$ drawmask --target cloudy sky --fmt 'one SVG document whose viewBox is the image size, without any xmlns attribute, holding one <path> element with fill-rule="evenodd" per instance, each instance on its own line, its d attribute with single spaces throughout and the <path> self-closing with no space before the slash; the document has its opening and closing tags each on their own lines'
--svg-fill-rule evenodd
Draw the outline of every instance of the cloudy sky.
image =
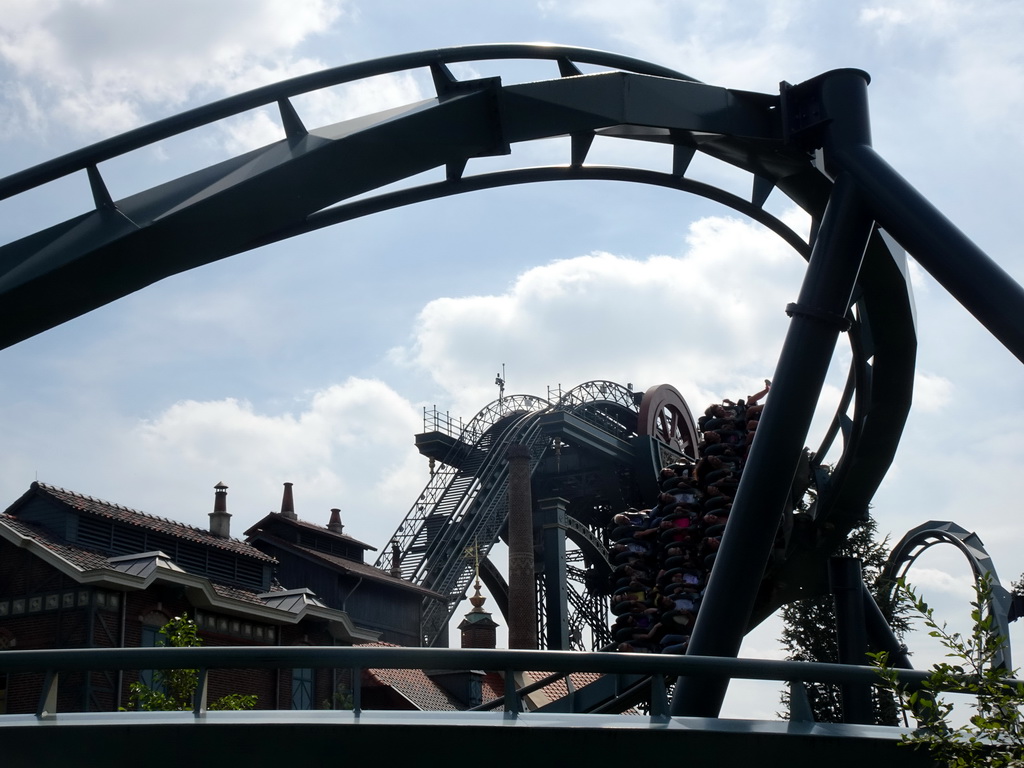
<svg viewBox="0 0 1024 768">
<path fill-rule="evenodd" d="M 196 525 L 207 525 L 215 483 L 225 481 L 236 533 L 279 505 L 281 482 L 293 481 L 299 516 L 325 524 L 330 507 L 341 507 L 347 533 L 382 547 L 427 480 L 427 465 L 411 446 L 428 406 L 468 419 L 497 395 L 493 375 L 505 364 L 509 392 L 537 394 L 603 377 L 636 387 L 673 383 L 694 406 L 755 392 L 774 366 L 803 271 L 800 259 L 760 226 L 678 192 L 594 182 L 490 191 L 368 217 L 176 276 L 0 353 L 0 505 L 15 500 L 34 479 Z M 615 51 L 672 67 L 707 83 L 769 93 L 840 66 L 868 70 L 875 148 L 1018 281 L 1024 280 L 1013 201 L 1024 198 L 1023 5 L 1005 0 L 852 2 L 541 1 L 492 4 L 453 0 L 416 4 L 386 0 L 4 0 L 0 26 L 0 177 L 174 113 L 286 77 L 395 53 L 469 43 L 546 41 Z M 925 520 L 952 520 L 979 532 L 1006 583 L 1024 570 L 1020 515 L 1022 438 L 1013 413 L 1024 383 L 1019 363 L 920 269 L 913 269 L 920 342 L 915 404 L 899 454 L 873 506 L 881 531 L 896 537 Z M 259 111 L 132 153 L 101 168 L 115 199 L 281 138 L 275 114 Z M 307 126 L 319 126 L 432 95 L 427 73 L 414 71 L 296 100 Z M 0 204 L 0 242 L 7 242 L 82 212 L 92 205 L 84 179 L 74 177 Z M 970 587 L 957 553 L 933 550 L 922 557 L 911 578 L 945 605 L 962 606 Z M 668 169 L 667 154 L 598 140 L 589 161 Z M 454 68 L 461 77 L 501 74 L 505 82 L 556 76 L 555 69 L 488 63 Z M 557 140 L 515 149 L 517 165 L 567 162 L 568 145 Z M 777 655 L 771 629 L 749 639 L 745 655 Z M 803 215 L 772 199 L 776 212 L 803 229 Z M 725 185 L 728 174 L 711 165 L 693 171 Z M 833 399 L 845 371 L 837 365 L 823 399 Z"/>
</svg>

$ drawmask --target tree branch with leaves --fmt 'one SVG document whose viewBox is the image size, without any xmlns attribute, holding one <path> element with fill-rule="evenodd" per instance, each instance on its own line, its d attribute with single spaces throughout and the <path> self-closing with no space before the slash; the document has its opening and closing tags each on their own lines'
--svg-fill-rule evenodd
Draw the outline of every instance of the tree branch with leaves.
<svg viewBox="0 0 1024 768">
<path fill-rule="evenodd" d="M 129 685 L 130 692 L 128 709 L 147 711 L 187 711 L 193 709 L 193 702 L 199 679 L 199 672 L 195 669 L 158 669 L 153 672 L 152 686 L 140 681 Z M 196 623 L 185 614 L 172 619 L 159 630 L 164 639 L 158 642 L 159 647 L 200 647 L 202 643 Z M 257 704 L 257 696 L 248 694 L 228 694 L 208 704 L 208 710 L 250 710 Z"/>
<path fill-rule="evenodd" d="M 918 721 L 918 729 L 902 738 L 904 743 L 927 750 L 940 764 L 958 768 L 962 766 L 1024 767 L 1024 682 L 1015 679 L 1017 672 L 996 664 L 1007 639 L 1000 634 L 991 607 L 993 584 L 989 577 L 981 577 L 976 584 L 976 599 L 971 604 L 972 629 L 968 635 L 950 631 L 945 623 L 939 624 L 927 602 L 901 579 L 896 591 L 921 617 L 931 637 L 936 638 L 946 650 L 947 661 L 935 663 L 925 681 L 918 686 L 909 686 L 900 681 L 898 672 L 888 666 L 886 653 L 872 654 L 884 685 L 896 695 L 903 710 Z M 954 704 L 942 696 L 944 692 L 968 694 L 974 698 L 973 713 L 961 726 L 953 723 Z"/>
</svg>

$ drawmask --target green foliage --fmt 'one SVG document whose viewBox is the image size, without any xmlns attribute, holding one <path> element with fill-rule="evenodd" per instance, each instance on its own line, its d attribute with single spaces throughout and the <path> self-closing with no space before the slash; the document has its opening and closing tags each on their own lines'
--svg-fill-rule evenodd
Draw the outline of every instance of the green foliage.
<svg viewBox="0 0 1024 768">
<path fill-rule="evenodd" d="M 130 684 L 129 708 L 145 711 L 188 711 L 193 709 L 193 701 L 198 683 L 199 674 L 197 669 L 166 669 L 153 671 L 153 687 L 139 682 Z M 157 644 L 166 647 L 197 647 L 202 645 L 197 626 L 186 614 L 172 619 L 159 630 L 164 639 Z M 209 710 L 243 710 L 252 709 L 258 700 L 256 695 L 228 694 L 207 705 Z"/>
<path fill-rule="evenodd" d="M 354 710 L 354 696 L 351 690 L 344 686 L 339 686 L 334 695 L 334 709 L 339 710 Z"/>
<path fill-rule="evenodd" d="M 985 577 L 976 584 L 976 600 L 971 603 L 972 631 L 966 636 L 949 630 L 934 618 L 933 609 L 902 580 L 898 586 L 899 594 L 922 618 L 930 636 L 938 639 L 948 652 L 944 655 L 952 661 L 934 664 L 926 681 L 919 688 L 900 684 L 896 671 L 888 667 L 885 653 L 873 655 L 886 686 L 897 695 L 903 710 L 917 719 L 918 727 L 913 733 L 904 736 L 904 743 L 927 750 L 940 764 L 955 767 L 968 766 L 1023 767 L 1024 761 L 1024 683 L 1013 680 L 1017 671 L 998 667 L 994 663 L 1006 640 L 1000 635 L 991 610 L 992 582 Z M 969 694 L 974 697 L 974 712 L 966 724 L 954 727 L 951 720 L 954 705 L 936 694 L 947 691 Z"/>
<path fill-rule="evenodd" d="M 790 603 L 782 608 L 781 613 L 784 623 L 780 641 L 789 651 L 787 660 L 839 663 L 834 600 L 831 595 L 825 594 Z M 877 525 L 873 519 L 868 519 L 852 531 L 846 543 L 836 554 L 842 556 L 855 557 L 861 560 L 864 578 L 883 613 L 898 637 L 902 638 L 907 628 L 906 611 L 893 599 L 891 590 L 879 580 L 889 554 L 888 536 L 880 541 L 876 539 Z M 819 722 L 842 722 L 842 712 L 840 686 L 832 684 L 807 683 L 807 694 L 815 720 Z M 877 687 L 872 692 L 874 719 L 877 724 L 897 725 L 898 709 L 894 697 L 887 690 Z M 783 692 L 781 701 L 789 712 L 789 693 Z"/>
<path fill-rule="evenodd" d="M 253 708 L 257 701 L 257 696 L 252 694 L 240 694 L 234 693 L 223 696 L 208 704 L 208 709 L 212 711 L 239 710 L 248 710 Z"/>
</svg>

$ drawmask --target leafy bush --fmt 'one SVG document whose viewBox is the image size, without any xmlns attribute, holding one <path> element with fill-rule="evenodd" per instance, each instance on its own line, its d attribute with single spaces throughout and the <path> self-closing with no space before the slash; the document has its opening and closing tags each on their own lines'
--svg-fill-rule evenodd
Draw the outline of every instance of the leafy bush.
<svg viewBox="0 0 1024 768">
<path fill-rule="evenodd" d="M 197 669 L 166 669 L 153 671 L 153 686 L 138 682 L 130 684 L 128 708 L 145 711 L 188 711 L 193 709 L 193 702 L 198 683 L 199 675 Z M 186 614 L 172 619 L 159 630 L 164 639 L 157 644 L 166 647 L 197 647 L 202 645 L 197 626 Z M 209 704 L 208 710 L 251 710 L 257 702 L 257 695 L 237 694 L 228 694 Z"/>
<path fill-rule="evenodd" d="M 904 743 L 927 750 L 940 764 L 957 768 L 971 766 L 1024 767 L 1024 683 L 1014 679 L 1018 671 L 995 666 L 994 662 L 1007 639 L 1001 636 L 991 612 L 992 582 L 987 578 L 981 578 L 976 585 L 976 600 L 971 603 L 973 628 L 967 637 L 949 630 L 935 619 L 933 609 L 911 588 L 901 581 L 898 586 L 901 595 L 922 618 L 930 636 L 938 639 L 947 651 L 946 657 L 952 661 L 936 663 L 920 687 L 900 684 L 897 671 L 887 666 L 886 653 L 872 654 L 885 685 L 896 694 L 904 711 L 916 718 L 919 727 L 912 733 L 904 736 Z M 974 697 L 974 712 L 965 724 L 956 727 L 950 722 L 954 705 L 937 695 L 946 691 L 969 694 Z"/>
</svg>

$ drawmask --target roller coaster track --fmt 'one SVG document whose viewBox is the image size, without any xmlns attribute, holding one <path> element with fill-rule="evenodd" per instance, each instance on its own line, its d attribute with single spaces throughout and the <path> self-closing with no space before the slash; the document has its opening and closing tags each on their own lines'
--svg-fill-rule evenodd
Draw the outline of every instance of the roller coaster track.
<svg viewBox="0 0 1024 768">
<path fill-rule="evenodd" d="M 1014 596 L 1001 584 L 992 560 L 978 534 L 949 521 L 929 521 L 907 532 L 893 548 L 878 581 L 888 588 L 890 595 L 898 580 L 907 578 L 909 570 L 920 555 L 937 544 L 949 544 L 958 549 L 968 561 L 975 583 L 983 579 L 988 580 L 990 588 L 989 609 L 997 633 L 1005 641 L 993 658 L 993 666 L 1009 669 L 1013 669 L 1009 627 Z"/>
<path fill-rule="evenodd" d="M 916 345 L 913 311 L 901 248 L 907 250 L 1016 356 L 1024 361 L 1024 291 L 879 157 L 869 144 L 865 73 L 840 69 L 766 95 L 706 85 L 678 72 L 614 54 L 562 46 L 486 45 L 425 51 L 332 69 L 264 87 L 133 130 L 0 180 L 0 201 L 74 173 L 86 176 L 91 196 L 81 215 L 0 247 L 0 350 L 178 272 L 278 241 L 382 210 L 479 189 L 542 181 L 615 180 L 686 191 L 723 204 L 771 229 L 811 262 L 799 301 L 786 308 L 793 320 L 734 507 L 734 524 L 722 544 L 713 578 L 691 643 L 696 653 L 735 654 L 743 630 L 789 599 L 824 589 L 820 565 L 864 514 L 894 455 L 910 405 Z M 118 197 L 106 186 L 101 164 L 176 135 L 267 105 L 278 106 L 282 140 L 141 192 Z M 804 440 L 836 337 L 845 328 L 853 351 L 846 390 L 830 431 L 811 459 L 819 496 L 769 584 L 748 563 L 768 553 Z M 291 98 L 358 79 L 415 69 L 429 70 L 436 96 L 380 113 L 308 130 Z M 456 550 L 493 531 L 496 514 L 488 522 L 432 531 L 425 516 L 403 534 L 416 574 L 431 569 L 431 550 L 457 561 Z M 588 165 L 588 150 L 597 135 L 625 140 L 659 142 L 672 148 L 671 165 L 662 171 Z M 570 135 L 568 165 L 470 174 L 471 159 L 509 153 L 518 143 Z M 558 78 L 508 85 L 498 78 L 458 81 L 447 67 L 452 63 L 516 58 L 551 60 Z M 750 195 L 737 195 L 686 176 L 697 152 L 748 173 Z M 811 214 L 811 237 L 805 240 L 763 206 L 774 189 Z M 446 520 L 475 508 L 494 487 L 465 480 L 452 494 Z M 439 474 L 424 494 L 424 513 L 436 507 L 459 474 Z M 435 167 L 445 169 L 445 180 L 407 187 L 407 180 Z M 430 578 L 448 596 L 458 591 L 461 575 Z M 831 473 L 819 465 L 840 437 L 842 446 Z M 488 458 L 496 446 L 480 437 L 473 444 Z M 498 466 L 482 464 L 477 472 L 500 480 Z M 538 439 L 528 430 L 515 439 Z M 401 187 L 370 195 L 388 184 Z"/>
</svg>

